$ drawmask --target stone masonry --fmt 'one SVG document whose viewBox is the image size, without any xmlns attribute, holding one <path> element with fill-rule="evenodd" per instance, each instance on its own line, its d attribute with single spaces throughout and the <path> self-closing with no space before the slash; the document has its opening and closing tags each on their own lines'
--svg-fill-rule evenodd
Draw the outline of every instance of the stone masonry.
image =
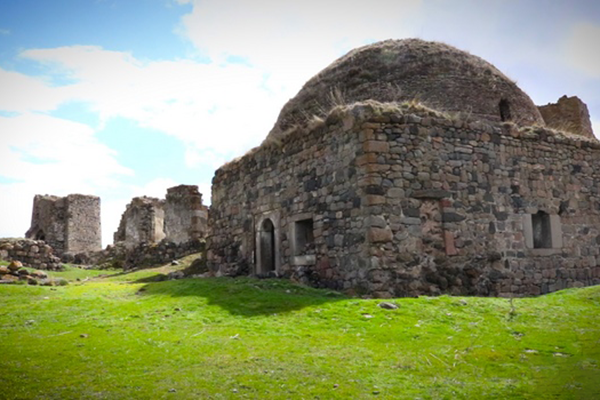
<svg viewBox="0 0 600 400">
<path fill-rule="evenodd" d="M 165 212 L 164 229 L 167 241 L 173 242 L 179 244 L 194 239 L 206 237 L 208 211 L 206 206 L 202 205 L 202 195 L 198 191 L 198 187 L 194 185 L 180 185 L 168 189 L 164 208 Z"/>
<path fill-rule="evenodd" d="M 165 236 L 163 227 L 165 214 L 164 211 L 164 201 L 156 198 L 142 196 L 144 197 L 136 197 L 127 205 L 126 210 L 123 214 L 117 231 L 114 235 L 114 243 L 123 242 L 127 248 L 132 248 L 141 243 L 155 243 L 161 241 Z"/>
<path fill-rule="evenodd" d="M 8 239 L 0 239 L 0 259 L 10 261 L 20 261 L 27 267 L 45 270 L 60 270 L 62 266 L 58 257 L 54 255 L 52 247 L 41 240 L 23 239 Z"/>
<path fill-rule="evenodd" d="M 225 275 L 251 274 L 284 276 L 314 285 L 382 297 L 446 293 L 476 295 L 535 295 L 565 288 L 600 283 L 600 181 L 600 145 L 596 140 L 568 137 L 543 128 L 519 128 L 510 123 L 476 122 L 449 118 L 436 112 L 371 102 L 334 110 L 323 124 L 304 131 L 300 130 L 283 139 L 281 145 L 263 146 L 218 170 L 213 180 L 212 233 L 207 244 L 209 266 Z"/>
<path fill-rule="evenodd" d="M 591 122 L 587 106 L 576 96 L 571 97 L 563 96 L 556 103 L 552 103 L 544 106 L 539 106 L 538 108 L 547 126 L 556 129 L 566 131 L 585 136 L 585 137 L 594 138 Z"/>
<path fill-rule="evenodd" d="M 51 246 L 55 251 L 57 255 L 96 251 L 101 249 L 100 197 L 77 194 L 72 194 L 65 197 L 35 195 L 34 200 L 31 226 L 26 233 L 26 238 L 37 240 L 42 240 Z"/>
<path fill-rule="evenodd" d="M 538 108 L 516 84 L 486 61 L 445 44 L 413 39 L 383 41 L 354 50 L 337 60 L 306 83 L 294 98 L 287 102 L 263 144 L 217 170 L 213 179 L 210 233 L 207 242 L 207 265 L 214 273 L 224 275 L 282 276 L 315 286 L 380 297 L 446 293 L 466 295 L 535 295 L 565 288 L 600 284 L 600 144 L 586 128 L 589 118 L 580 100 L 561 99 L 556 107 Z"/>
<path fill-rule="evenodd" d="M 129 249 L 143 243 L 152 244 L 163 240 L 179 244 L 206 237 L 208 208 L 202 204 L 202 196 L 198 191 L 198 187 L 194 185 L 180 185 L 168 189 L 165 201 L 149 197 L 138 197 L 134 198 L 123 213 L 119 227 L 114 236 L 114 243 L 123 242 Z"/>
</svg>

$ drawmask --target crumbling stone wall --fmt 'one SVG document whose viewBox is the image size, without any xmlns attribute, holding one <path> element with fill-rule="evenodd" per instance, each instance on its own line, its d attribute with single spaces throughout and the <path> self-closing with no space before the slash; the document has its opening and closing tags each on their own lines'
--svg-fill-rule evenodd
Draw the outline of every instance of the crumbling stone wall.
<svg viewBox="0 0 600 400">
<path fill-rule="evenodd" d="M 539 106 L 538 108 L 545 122 L 548 127 L 569 132 L 591 138 L 594 138 L 591 122 L 587 106 L 577 96 L 569 97 L 565 95 L 560 98 L 556 103 L 550 103 L 544 106 Z"/>
<path fill-rule="evenodd" d="M 194 185 L 180 185 L 168 189 L 165 201 L 145 196 L 134 198 L 123 213 L 118 230 L 114 235 L 114 243 L 123 242 L 129 248 L 133 248 L 143 243 L 157 243 L 163 240 L 177 244 L 181 244 L 197 240 L 206 236 L 207 230 L 207 218 L 208 210 L 206 206 L 202 205 L 202 195 L 198 191 L 198 187 Z"/>
<path fill-rule="evenodd" d="M 170 242 L 181 243 L 206 236 L 207 224 L 207 207 L 202 205 L 202 195 L 198 191 L 198 187 L 194 185 L 180 185 L 168 189 L 166 197 L 164 209 L 165 213 L 164 222 L 165 239 Z"/>
<path fill-rule="evenodd" d="M 122 216 L 118 229 L 113 238 L 115 243 L 122 242 L 129 248 L 133 248 L 141 243 L 155 243 L 161 241 L 165 236 L 163 227 L 164 223 L 164 201 L 155 198 L 143 196 L 144 197 L 135 197 L 127 206 L 125 211 Z"/>
<path fill-rule="evenodd" d="M 101 268 L 121 268 L 128 270 L 164 264 L 185 256 L 205 250 L 205 242 L 198 240 L 192 240 L 180 243 L 176 243 L 163 240 L 157 243 L 140 243 L 134 247 L 127 247 L 121 242 L 108 247 L 104 250 L 89 256 L 85 263 L 97 265 Z"/>
<path fill-rule="evenodd" d="M 31 226 L 25 234 L 27 238 L 44 241 L 50 245 L 59 256 L 66 253 L 74 253 L 101 250 L 100 198 L 96 196 L 90 196 L 78 194 L 72 194 L 65 197 L 35 195 L 34 200 Z"/>
<path fill-rule="evenodd" d="M 52 247 L 43 241 L 39 240 L 23 239 L 0 239 L 0 259 L 10 261 L 19 261 L 28 267 L 45 270 L 59 270 L 63 267 L 58 257 L 54 255 Z"/>
<path fill-rule="evenodd" d="M 295 131 L 282 139 L 280 146 L 265 145 L 218 170 L 213 180 L 212 233 L 207 242 L 209 267 L 225 275 L 273 273 L 311 284 L 381 297 L 447 293 L 477 295 L 536 295 L 567 287 L 600 284 L 600 211 L 599 174 L 600 144 L 594 140 L 567 136 L 542 128 L 518 128 L 513 124 L 471 122 L 461 119 L 450 119 L 436 112 L 373 102 L 334 110 L 323 124 L 306 131 Z M 260 252 L 276 258 L 272 264 Z"/>
</svg>

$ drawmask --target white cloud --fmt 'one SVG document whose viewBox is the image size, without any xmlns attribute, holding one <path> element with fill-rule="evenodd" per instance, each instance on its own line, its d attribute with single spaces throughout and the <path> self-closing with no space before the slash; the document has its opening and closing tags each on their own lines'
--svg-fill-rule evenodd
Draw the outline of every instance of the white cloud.
<svg viewBox="0 0 600 400">
<path fill-rule="evenodd" d="M 268 92 L 264 87 L 265 78 L 263 72 L 245 65 L 230 65 L 204 64 L 187 60 L 150 62 L 144 63 L 125 53 L 109 51 L 89 46 L 73 46 L 54 49 L 28 50 L 21 55 L 53 67 L 54 71 L 76 82 L 64 87 L 41 86 L 33 89 L 26 88 L 29 81 L 15 84 L 14 91 L 25 90 L 29 93 L 40 93 L 40 97 L 47 100 L 30 108 L 48 110 L 67 100 L 79 100 L 89 103 L 91 110 L 97 112 L 103 121 L 119 116 L 137 121 L 140 126 L 158 130 L 184 141 L 195 151 L 217 152 L 229 158 L 259 143 L 266 135 L 277 117 L 277 111 L 286 98 L 285 94 Z M 10 104 L 10 97 L 7 94 L 3 104 Z M 20 112 L 29 104 L 24 100 Z"/>
<path fill-rule="evenodd" d="M 10 35 L 11 32 L 9 31 L 11 30 L 5 29 L 0 29 L 0 35 Z"/>
<path fill-rule="evenodd" d="M 600 78 L 600 42 L 598 39 L 600 36 L 600 25 L 588 23 L 577 23 L 574 27 L 567 39 L 565 43 L 566 61 L 573 67 L 593 78 Z"/>
<path fill-rule="evenodd" d="M 32 110 L 53 110 L 69 96 L 69 89 L 64 87 L 51 87 L 50 84 L 42 79 L 28 76 L 17 72 L 7 71 L 0 68 L 0 81 L 3 89 L 0 92 L 0 110 L 16 112 L 24 112 Z"/>
<path fill-rule="evenodd" d="M 292 91 L 291 95 L 298 91 L 304 82 L 346 51 L 368 41 L 379 40 L 403 36 L 403 27 L 420 6 L 421 0 L 383 0 L 368 2 L 353 2 L 345 4 L 339 2 L 308 0 L 300 2 L 293 2 L 262 0 L 251 2 L 242 0 L 208 1 L 194 0 L 194 10 L 183 18 L 183 32 L 197 47 L 218 63 L 225 62 L 230 55 L 246 58 L 249 63 L 272 73 L 267 84 L 269 89 L 276 91 Z M 364 27 L 368 22 L 368 30 Z"/>
<path fill-rule="evenodd" d="M 0 176 L 4 183 L 0 184 L 0 237 L 18 235 L 22 236 L 29 226 L 33 198 L 35 194 L 51 194 L 63 196 L 74 192 L 99 195 L 105 192 L 122 186 L 118 179 L 121 175 L 132 175 L 134 172 L 122 166 L 117 162 L 115 153 L 97 140 L 92 129 L 86 125 L 45 115 L 27 113 L 11 118 L 0 117 L 0 130 L 2 137 L 0 144 L 0 158 L 2 162 Z"/>
</svg>

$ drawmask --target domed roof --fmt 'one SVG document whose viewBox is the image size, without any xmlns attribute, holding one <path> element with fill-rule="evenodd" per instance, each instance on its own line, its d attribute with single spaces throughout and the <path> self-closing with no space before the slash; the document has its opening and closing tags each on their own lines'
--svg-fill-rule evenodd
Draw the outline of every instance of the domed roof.
<svg viewBox="0 0 600 400">
<path fill-rule="evenodd" d="M 296 124 L 303 124 L 314 115 L 323 116 L 334 106 L 372 99 L 381 102 L 399 102 L 416 100 L 431 108 L 441 111 L 462 112 L 476 118 L 497 121 L 509 120 L 521 125 L 544 125 L 543 119 L 531 99 L 513 82 L 492 65 L 480 58 L 446 44 L 415 39 L 388 40 L 358 48 L 341 57 L 307 82 L 295 97 L 284 106 L 269 136 L 277 137 Z"/>
</svg>

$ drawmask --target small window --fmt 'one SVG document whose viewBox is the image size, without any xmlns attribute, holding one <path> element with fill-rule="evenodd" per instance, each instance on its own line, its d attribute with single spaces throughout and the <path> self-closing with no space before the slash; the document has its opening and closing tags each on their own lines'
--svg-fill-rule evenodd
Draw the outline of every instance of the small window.
<svg viewBox="0 0 600 400">
<path fill-rule="evenodd" d="M 532 215 L 531 219 L 532 223 L 533 243 L 533 248 L 552 248 L 552 242 L 551 225 L 550 216 L 546 213 L 542 211 L 538 211 L 538 213 Z"/>
<path fill-rule="evenodd" d="M 306 219 L 304 220 L 300 220 L 295 222 L 295 238 L 294 236 L 295 254 L 293 255 L 300 255 L 304 254 L 311 253 L 314 247 L 313 224 L 313 219 Z"/>
<path fill-rule="evenodd" d="M 499 102 L 499 109 L 501 121 L 509 121 L 511 120 L 511 116 L 510 105 L 508 101 L 509 100 L 503 99 Z"/>
</svg>

